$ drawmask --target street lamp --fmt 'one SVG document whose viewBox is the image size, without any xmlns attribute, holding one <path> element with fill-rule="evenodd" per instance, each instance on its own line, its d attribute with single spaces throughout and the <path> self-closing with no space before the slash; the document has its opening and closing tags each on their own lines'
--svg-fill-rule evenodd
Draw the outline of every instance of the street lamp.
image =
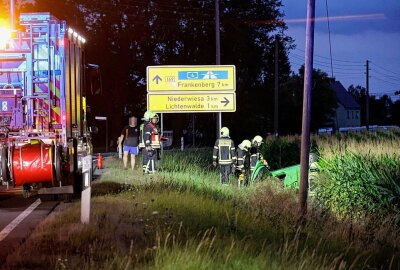
<svg viewBox="0 0 400 270">
<path fill-rule="evenodd" d="M 95 116 L 95 120 L 101 121 L 105 121 L 106 123 L 106 150 L 105 150 L 107 154 L 108 150 L 108 118 L 104 116 Z"/>
</svg>

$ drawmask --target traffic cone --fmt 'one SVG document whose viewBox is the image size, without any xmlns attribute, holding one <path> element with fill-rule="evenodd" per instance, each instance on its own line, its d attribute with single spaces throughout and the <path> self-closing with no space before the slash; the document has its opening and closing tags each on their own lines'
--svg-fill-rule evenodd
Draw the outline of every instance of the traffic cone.
<svg viewBox="0 0 400 270">
<path fill-rule="evenodd" d="M 101 154 L 101 153 L 98 154 L 97 167 L 98 169 L 102 169 L 104 168 L 103 163 L 103 158 Z"/>
</svg>

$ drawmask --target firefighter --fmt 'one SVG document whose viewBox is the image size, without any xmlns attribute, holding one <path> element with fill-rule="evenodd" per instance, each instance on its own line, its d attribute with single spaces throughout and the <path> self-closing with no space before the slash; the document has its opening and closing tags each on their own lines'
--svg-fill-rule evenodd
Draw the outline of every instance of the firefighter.
<svg viewBox="0 0 400 270">
<path fill-rule="evenodd" d="M 220 178 L 221 184 L 226 185 L 228 184 L 229 176 L 233 169 L 236 162 L 236 155 L 235 148 L 233 140 L 229 136 L 229 130 L 226 126 L 220 129 L 220 138 L 216 140 L 213 151 L 213 166 L 215 167 L 218 163 L 220 167 Z"/>
<path fill-rule="evenodd" d="M 258 135 L 257 135 L 253 138 L 252 142 L 252 146 L 250 150 L 250 174 L 252 174 L 257 164 L 257 161 L 261 161 L 265 167 L 266 166 L 268 169 L 268 163 L 264 159 L 260 151 L 261 144 L 263 143 L 262 141 L 262 137 Z"/>
<path fill-rule="evenodd" d="M 238 186 L 240 187 L 247 183 L 249 172 L 249 151 L 251 147 L 251 142 L 248 140 L 243 140 L 241 144 L 238 145 L 237 152 L 237 165 L 236 170 L 238 174 Z"/>
<path fill-rule="evenodd" d="M 157 114 L 148 110 L 144 115 L 145 122 L 143 128 L 143 141 L 144 145 L 143 154 L 143 172 L 146 174 L 154 174 L 157 170 L 157 161 L 159 158 L 158 151 L 161 147 L 160 136 L 160 131 L 157 125 L 159 118 Z"/>
</svg>

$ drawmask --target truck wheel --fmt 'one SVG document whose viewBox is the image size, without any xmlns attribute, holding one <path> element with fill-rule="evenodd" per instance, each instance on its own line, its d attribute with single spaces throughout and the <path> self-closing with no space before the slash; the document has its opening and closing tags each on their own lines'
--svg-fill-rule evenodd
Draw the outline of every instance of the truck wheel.
<svg viewBox="0 0 400 270">
<path fill-rule="evenodd" d="M 1 149 L 0 160 L 1 172 L 0 176 L 1 176 L 3 182 L 9 182 L 10 178 L 8 173 L 7 158 L 7 148 L 3 148 Z"/>
<path fill-rule="evenodd" d="M 59 186 L 62 181 L 62 147 L 60 146 L 55 146 L 54 149 L 54 163 L 53 161 L 54 167 L 54 178 L 56 186 Z"/>
</svg>

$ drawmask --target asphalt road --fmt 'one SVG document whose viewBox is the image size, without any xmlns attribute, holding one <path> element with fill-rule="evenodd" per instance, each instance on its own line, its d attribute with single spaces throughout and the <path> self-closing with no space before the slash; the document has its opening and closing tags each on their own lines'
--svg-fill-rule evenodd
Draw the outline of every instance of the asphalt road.
<svg viewBox="0 0 400 270">
<path fill-rule="evenodd" d="M 32 194 L 29 198 L 24 198 L 22 195 L 22 189 L 20 188 L 15 189 L 11 188 L 7 190 L 5 186 L 0 186 L 0 266 L 3 264 L 8 254 L 9 254 L 25 240 L 36 226 L 57 206 L 58 202 L 56 201 L 48 201 L 42 202 L 36 194 Z"/>
</svg>

